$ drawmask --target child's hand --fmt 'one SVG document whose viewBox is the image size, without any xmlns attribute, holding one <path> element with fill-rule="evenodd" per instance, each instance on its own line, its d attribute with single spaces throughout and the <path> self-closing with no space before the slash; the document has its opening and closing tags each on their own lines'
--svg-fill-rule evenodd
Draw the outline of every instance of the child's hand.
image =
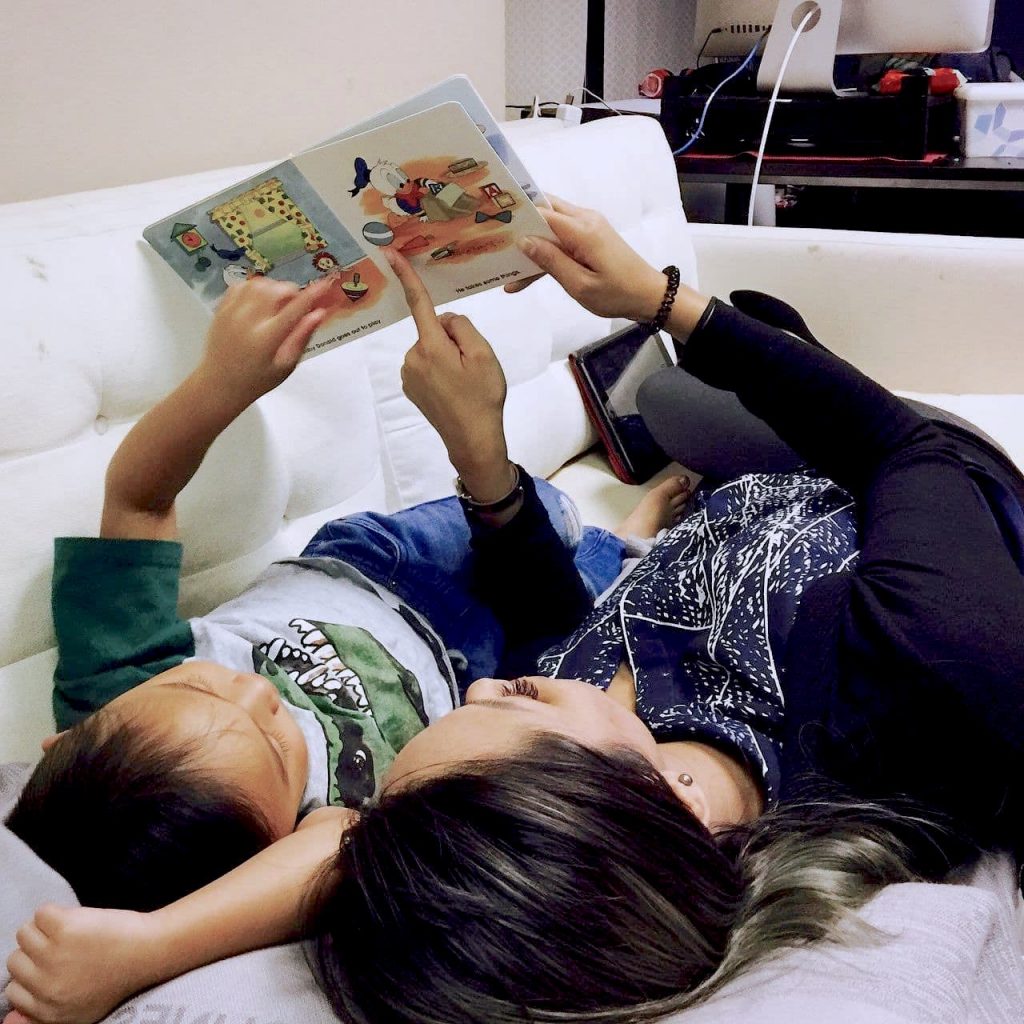
<svg viewBox="0 0 1024 1024">
<path fill-rule="evenodd" d="M 6 962 L 11 978 L 4 992 L 12 1007 L 34 1024 L 91 1024 L 105 1016 L 121 1002 L 150 983 L 144 973 L 154 937 L 147 915 L 130 911 L 44 905 L 17 933 L 18 948 Z"/>
<path fill-rule="evenodd" d="M 314 282 L 301 290 L 294 284 L 258 277 L 230 287 L 217 309 L 208 333 L 205 354 L 197 374 L 227 400 L 247 405 L 277 386 L 292 373 L 316 328 L 325 320 L 326 310 L 316 305 L 324 299 L 331 284 L 330 278 Z"/>
<path fill-rule="evenodd" d="M 639 321 L 652 320 L 657 312 L 665 292 L 665 277 L 631 248 L 602 215 L 592 210 L 581 208 L 550 195 L 551 208 L 538 208 L 559 241 L 557 245 L 546 239 L 535 237 L 524 240 L 522 247 L 527 256 L 551 276 L 578 302 L 596 315 L 606 317 L 623 317 Z M 532 278 L 506 287 L 506 291 L 518 291 L 536 279 Z"/>
<path fill-rule="evenodd" d="M 472 496 L 481 503 L 501 498 L 510 491 L 515 477 L 509 465 L 503 423 L 503 412 L 507 389 L 504 373 L 489 343 L 465 316 L 448 313 L 438 316 L 423 282 L 402 254 L 384 250 L 403 288 L 420 337 L 407 354 L 401 371 L 404 392 L 442 437 L 453 464 Z"/>
</svg>

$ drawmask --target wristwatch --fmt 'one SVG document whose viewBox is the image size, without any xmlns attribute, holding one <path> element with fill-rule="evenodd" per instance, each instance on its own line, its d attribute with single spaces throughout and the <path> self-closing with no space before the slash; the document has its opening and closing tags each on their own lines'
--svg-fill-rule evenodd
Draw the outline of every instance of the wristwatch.
<svg viewBox="0 0 1024 1024">
<path fill-rule="evenodd" d="M 468 491 L 461 477 L 457 476 L 454 482 L 455 493 L 464 511 L 472 515 L 498 514 L 513 506 L 518 499 L 524 494 L 524 488 L 522 483 L 523 469 L 513 462 L 512 467 L 515 473 L 515 480 L 511 490 L 507 494 L 493 502 L 478 502 Z"/>
</svg>

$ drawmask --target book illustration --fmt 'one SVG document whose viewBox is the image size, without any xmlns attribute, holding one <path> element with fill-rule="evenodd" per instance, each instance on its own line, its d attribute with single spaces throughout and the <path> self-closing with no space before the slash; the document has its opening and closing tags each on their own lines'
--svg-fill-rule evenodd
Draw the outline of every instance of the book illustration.
<svg viewBox="0 0 1024 1024">
<path fill-rule="evenodd" d="M 501 210 L 505 210 L 515 206 L 517 202 L 514 196 L 510 193 L 502 190 L 501 186 L 494 182 L 490 182 L 480 186 L 483 193 L 495 203 Z"/>
<path fill-rule="evenodd" d="M 433 261 L 455 258 L 457 262 L 487 252 L 497 252 L 513 242 L 513 234 L 493 230 L 499 225 L 510 225 L 514 214 L 501 203 L 515 206 L 517 201 L 496 182 L 484 180 L 491 177 L 487 160 L 447 155 L 407 159 L 400 164 L 384 155 L 374 158 L 356 157 L 353 166 L 353 185 L 348 194 L 359 201 L 361 210 L 369 218 L 362 228 L 362 236 L 373 245 L 393 245 L 408 258 L 423 254 Z"/>
<path fill-rule="evenodd" d="M 222 192 L 176 215 L 166 237 L 161 239 L 158 224 L 147 230 L 146 237 L 169 263 L 208 302 L 215 303 L 231 284 L 256 276 L 267 276 L 303 285 L 327 275 L 335 278 L 339 288 L 329 290 L 319 305 L 329 311 L 325 323 L 349 314 L 357 301 L 364 310 L 374 305 L 374 299 L 384 293 L 385 276 L 290 161 Z"/>
<path fill-rule="evenodd" d="M 493 152 L 508 169 L 514 179 L 529 199 L 543 205 L 547 203 L 531 176 L 505 138 L 498 124 L 482 98 L 465 75 L 455 75 L 333 137 L 320 145 L 327 145 L 396 121 L 452 101 L 459 103 Z"/>
<path fill-rule="evenodd" d="M 278 264 L 299 257 L 303 252 L 315 253 L 325 248 L 327 243 L 311 221 L 289 196 L 279 178 L 273 177 L 209 210 L 209 218 L 222 229 L 243 252 L 257 269 L 265 273 Z"/>
<path fill-rule="evenodd" d="M 221 249 L 214 245 L 210 245 L 214 252 L 222 259 L 228 262 L 234 262 L 240 260 L 245 253 L 244 247 L 232 250 Z"/>
</svg>

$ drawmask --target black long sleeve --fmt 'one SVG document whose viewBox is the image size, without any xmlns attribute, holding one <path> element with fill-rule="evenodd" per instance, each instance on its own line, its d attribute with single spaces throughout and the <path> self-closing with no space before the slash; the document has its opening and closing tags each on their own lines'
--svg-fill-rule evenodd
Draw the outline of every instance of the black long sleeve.
<svg viewBox="0 0 1024 1024">
<path fill-rule="evenodd" d="M 793 770 L 807 761 L 808 739 L 817 727 L 850 749 L 871 750 L 859 764 L 872 788 L 904 789 L 967 820 L 984 842 L 1002 839 L 1020 846 L 1019 790 L 1024 778 L 1024 583 L 990 511 L 969 475 L 955 439 L 838 357 L 766 326 L 722 304 L 715 304 L 682 350 L 685 368 L 708 384 L 731 391 L 808 462 L 852 492 L 858 502 L 861 556 L 852 574 L 820 582 L 806 594 L 788 646 L 786 684 L 788 748 L 785 759 Z M 1000 824 L 994 834 L 986 827 L 998 817 Z"/>
<path fill-rule="evenodd" d="M 927 421 L 891 393 L 827 350 L 805 343 L 780 330 L 768 326 L 715 299 L 682 350 L 681 363 L 690 373 L 712 387 L 733 391 L 747 409 L 770 426 L 800 457 L 858 497 L 888 456 L 903 448 L 908 438 Z"/>
<path fill-rule="evenodd" d="M 570 634 L 590 611 L 593 602 L 574 564 L 573 555 L 555 531 L 539 498 L 532 478 L 521 468 L 520 475 L 524 489 L 523 505 L 511 521 L 499 528 L 488 528 L 467 515 L 472 535 L 471 544 L 474 551 L 474 585 L 481 600 L 494 611 L 505 633 L 505 654 L 499 673 L 508 676 L 528 673 L 534 670 L 537 656 L 553 643 Z"/>
</svg>

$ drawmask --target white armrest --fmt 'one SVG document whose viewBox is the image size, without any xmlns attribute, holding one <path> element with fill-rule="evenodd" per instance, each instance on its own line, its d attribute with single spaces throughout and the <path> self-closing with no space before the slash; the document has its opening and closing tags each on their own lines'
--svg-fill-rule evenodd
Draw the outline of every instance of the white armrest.
<svg viewBox="0 0 1024 1024">
<path fill-rule="evenodd" d="M 691 225 L 702 291 L 726 297 L 732 289 L 756 288 L 788 301 L 801 312 L 820 341 L 890 388 L 929 392 L 997 394 L 1024 393 L 1020 292 L 1024 271 L 1024 240 L 705 225 Z"/>
</svg>

